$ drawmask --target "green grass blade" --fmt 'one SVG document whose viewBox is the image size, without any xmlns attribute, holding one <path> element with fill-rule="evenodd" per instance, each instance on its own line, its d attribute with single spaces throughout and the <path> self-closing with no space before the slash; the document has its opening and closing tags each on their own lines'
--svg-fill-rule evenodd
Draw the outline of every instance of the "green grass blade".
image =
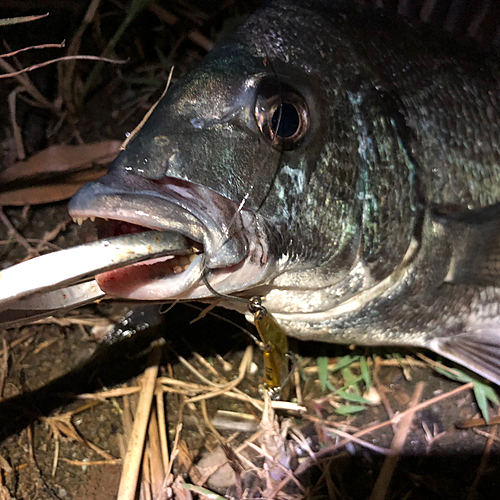
<svg viewBox="0 0 500 500">
<path fill-rule="evenodd" d="M 336 391 L 337 396 L 338 395 L 345 400 L 352 402 L 364 404 L 371 404 L 371 402 L 366 399 L 358 394 L 354 394 L 347 392 L 342 389 L 340 389 Z"/>
<path fill-rule="evenodd" d="M 489 412 L 488 401 L 498 405 L 499 403 L 498 397 L 492 387 L 484 383 L 474 379 L 473 385 L 473 389 L 477 404 L 486 423 L 489 423 Z"/>
<path fill-rule="evenodd" d="M 328 367 L 329 357 L 322 356 L 317 358 L 318 376 L 320 383 L 321 389 L 323 393 L 326 392 L 327 385 L 328 379 Z"/>
<path fill-rule="evenodd" d="M 347 355 L 338 360 L 334 367 L 330 370 L 333 373 L 347 367 L 354 362 L 358 361 L 360 357 L 359 355 L 354 356 L 348 355 Z"/>
<path fill-rule="evenodd" d="M 348 415 L 358 413 L 367 409 L 363 406 L 355 406 L 345 405 L 339 407 L 335 409 L 335 412 L 340 415 Z"/>
<path fill-rule="evenodd" d="M 368 366 L 366 357 L 365 356 L 361 356 L 359 361 L 360 363 L 360 367 L 361 375 L 365 384 L 366 390 L 370 389 L 372 384 L 371 382 L 371 378 Z"/>
</svg>

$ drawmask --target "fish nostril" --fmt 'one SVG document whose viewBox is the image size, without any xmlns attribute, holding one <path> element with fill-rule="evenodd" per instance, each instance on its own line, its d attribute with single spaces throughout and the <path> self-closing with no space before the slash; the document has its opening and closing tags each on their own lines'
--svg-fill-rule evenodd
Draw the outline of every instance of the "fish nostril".
<svg viewBox="0 0 500 500">
<path fill-rule="evenodd" d="M 205 126 L 205 122 L 203 119 L 199 118 L 195 118 L 191 119 L 191 121 L 192 126 L 196 129 L 203 129 Z"/>
</svg>

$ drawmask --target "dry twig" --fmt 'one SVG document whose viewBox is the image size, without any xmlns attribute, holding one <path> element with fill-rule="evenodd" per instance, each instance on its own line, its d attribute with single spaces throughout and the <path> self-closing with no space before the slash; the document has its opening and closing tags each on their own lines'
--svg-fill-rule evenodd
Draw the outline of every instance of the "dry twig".
<svg viewBox="0 0 500 500">
<path fill-rule="evenodd" d="M 41 62 L 17 71 L 10 71 L 6 73 L 0 75 L 0 79 L 10 78 L 15 77 L 52 64 L 63 61 L 76 60 L 91 60 L 119 64 L 124 64 L 128 61 L 123 60 L 107 58 L 99 56 L 85 55 L 75 55 L 73 56 L 64 56 Z"/>
<path fill-rule="evenodd" d="M 28 257 L 32 257 L 36 255 L 36 252 L 21 234 L 17 230 L 10 221 L 3 211 L 0 206 L 0 221 L 6 226 L 9 236 L 16 240 L 20 245 L 24 247 L 28 254 Z"/>
<path fill-rule="evenodd" d="M 150 354 L 149 361 L 149 367 L 145 370 L 142 381 L 142 386 L 132 432 L 124 461 L 122 475 L 118 493 L 117 500 L 133 500 L 135 496 L 141 461 L 149 418 L 156 385 L 156 381 L 161 357 L 161 344 L 157 343 L 153 348 Z"/>
<path fill-rule="evenodd" d="M 370 500 L 383 500 L 386 496 L 394 472 L 403 450 L 406 439 L 415 414 L 418 402 L 421 398 L 424 386 L 424 382 L 419 382 L 416 386 L 414 393 L 410 402 L 409 407 L 404 416 L 399 419 L 398 427 L 391 444 L 391 450 L 393 454 L 386 456 L 380 472 L 372 492 L 370 496 Z"/>
<path fill-rule="evenodd" d="M 26 23 L 36 21 L 43 18 L 47 17 L 50 13 L 45 13 L 47 14 L 24 16 L 20 17 L 8 18 L 0 19 L 0 26 L 4 26 L 18 24 Z"/>
<path fill-rule="evenodd" d="M 3 349 L 3 354 L 0 369 L 0 402 L 3 398 L 3 393 L 5 382 L 7 376 L 9 363 L 8 364 L 9 356 L 9 347 L 4 336 L 2 339 Z"/>
<path fill-rule="evenodd" d="M 494 442 L 499 440 L 496 436 L 498 426 L 494 425 L 489 435 L 481 460 L 479 467 L 478 467 L 474 481 L 470 488 L 469 493 L 467 500 L 474 500 L 477 496 L 477 487 L 480 481 L 481 477 L 485 474 L 489 458 L 490 452 Z M 500 416 L 500 409 L 498 415 L 497 413 L 497 417 Z"/>
<path fill-rule="evenodd" d="M 175 25 L 179 22 L 179 18 L 162 7 L 155 2 L 154 2 L 149 5 L 149 10 L 153 12 L 160 20 L 171 26 Z M 193 30 L 188 33 L 187 37 L 194 43 L 201 47 L 208 52 L 212 50 L 215 44 L 209 39 L 200 33 L 196 30 Z"/>
<path fill-rule="evenodd" d="M 462 385 L 448 392 L 435 397 L 397 414 L 393 418 L 377 424 L 371 425 L 366 428 L 356 432 L 350 436 L 358 438 L 390 425 L 397 423 L 409 413 L 413 415 L 416 412 L 433 405 L 442 400 L 446 399 L 466 390 L 470 390 L 473 386 L 472 382 Z M 333 455 L 334 452 L 343 447 L 350 442 L 351 438 L 347 438 L 332 446 L 323 449 L 319 452 L 315 454 L 317 458 Z M 300 475 L 314 464 L 309 460 L 307 460 L 299 466 L 295 472 L 296 475 Z M 303 418 L 308 420 L 312 419 L 308 415 L 304 415 Z"/>
</svg>

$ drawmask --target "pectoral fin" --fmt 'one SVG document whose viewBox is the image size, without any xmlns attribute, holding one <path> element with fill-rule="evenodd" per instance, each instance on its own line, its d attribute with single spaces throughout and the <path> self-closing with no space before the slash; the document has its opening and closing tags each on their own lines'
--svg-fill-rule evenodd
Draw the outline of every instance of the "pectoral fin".
<svg viewBox="0 0 500 500">
<path fill-rule="evenodd" d="M 429 348 L 441 355 L 464 366 L 497 384 L 500 385 L 500 328 L 497 324 L 496 326 L 484 327 L 479 330 L 456 335 L 449 337 L 433 339 L 429 344 Z"/>
<path fill-rule="evenodd" d="M 497 205 L 466 212 L 442 215 L 437 216 L 439 220 L 449 231 L 453 248 L 453 255 L 449 274 L 446 280 L 451 283 L 485 286 L 500 286 L 500 206 Z"/>
</svg>

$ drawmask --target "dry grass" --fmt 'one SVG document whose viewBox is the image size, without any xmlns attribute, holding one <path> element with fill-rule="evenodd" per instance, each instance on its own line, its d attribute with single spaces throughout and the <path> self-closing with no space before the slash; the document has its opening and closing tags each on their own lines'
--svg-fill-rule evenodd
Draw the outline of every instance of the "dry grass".
<svg viewBox="0 0 500 500">
<path fill-rule="evenodd" d="M 424 358 L 385 359 L 367 360 L 373 370 L 376 391 L 388 417 L 357 427 L 353 416 L 340 417 L 324 410 L 340 404 L 336 394 L 320 395 L 317 381 L 310 383 L 319 371 L 315 359 L 302 360 L 299 371 L 310 381 L 306 383 L 297 370 L 293 378 L 295 401 L 271 401 L 266 392 L 250 391 L 247 386 L 255 385 L 255 376 L 249 380 L 254 354 L 251 346 L 246 350 L 237 366 L 231 361 L 220 358 L 215 364 L 197 353 L 191 362 L 180 355 L 177 359 L 187 372 L 185 379 L 178 380 L 161 365 L 161 344 L 151 347 L 150 364 L 142 376 L 128 386 L 79 395 L 81 399 L 94 400 L 75 409 L 45 418 L 54 447 L 52 475 L 56 474 L 60 460 L 75 467 L 103 467 L 123 463 L 123 471 L 117 499 L 158 499 L 224 498 L 211 491 L 208 483 L 223 469 L 233 482 L 225 489 L 238 498 L 306 498 L 314 496 L 311 486 L 303 478 L 306 472 L 316 468 L 321 471 L 314 491 L 326 490 L 330 498 L 343 498 L 342 484 L 330 472 L 331 462 L 351 452 L 356 446 L 385 457 L 371 496 L 375 500 L 386 499 L 416 413 L 471 391 L 472 383 L 463 384 L 447 392 L 420 402 L 424 387 L 419 382 L 404 409 L 398 411 L 393 389 L 382 382 L 379 373 L 387 368 L 401 368 L 407 381 L 412 379 L 412 370 L 437 362 Z M 98 22 L 100 0 L 92 0 L 67 49 L 61 44 L 42 44 L 26 47 L 22 51 L 43 51 L 49 48 L 61 48 L 61 57 L 23 67 L 16 59 L 22 52 L 10 50 L 0 56 L 0 66 L 5 72 L 0 78 L 14 79 L 16 83 L 9 96 L 8 106 L 17 159 L 23 160 L 26 155 L 20 127 L 17 122 L 17 103 L 20 98 L 27 99 L 35 106 L 50 110 L 56 122 L 55 132 L 66 126 L 72 130 L 71 141 L 82 144 L 84 133 L 79 129 L 78 116 L 102 69 L 100 63 L 89 77 L 79 70 L 77 60 L 92 60 L 114 64 L 125 62 L 112 56 L 121 33 L 108 40 L 101 55 L 79 54 L 83 39 Z M 80 434 L 74 423 L 75 414 L 89 411 L 99 404 L 113 404 L 119 409 L 122 421 L 121 458 L 116 457 Z M 16 243 L 28 257 L 55 246 L 53 241 L 67 230 L 68 222 L 57 225 L 38 240 L 25 237 L 1 209 L 0 220 L 7 229 L 8 244 Z M 32 430 L 25 431 L 28 449 L 26 462 L 13 467 L 0 455 L 0 500 L 12 500 L 4 478 L 30 467 L 39 492 L 50 491 L 37 465 Z M 489 433 L 474 427 L 486 424 L 479 417 L 462 423 L 485 439 L 484 453 L 470 491 L 471 498 L 486 471 L 492 448 L 498 441 L 496 426 L 500 421 L 500 416 L 491 420 L 492 428 Z M 57 95 L 51 99 L 43 95 L 28 74 L 43 66 L 58 63 L 59 79 Z M 20 332 L 19 337 L 9 342 L 3 337 L 0 364 L 0 399 L 9 373 L 9 361 L 13 350 L 33 340 L 33 329 Z M 86 461 L 60 456 L 60 443 L 64 441 L 74 441 L 103 459 Z M 106 327 L 110 322 L 99 318 L 75 317 L 41 320 L 65 327 L 77 324 L 82 329 L 94 326 Z M 123 115 L 132 114 L 142 107 L 148 108 L 155 89 L 135 93 Z M 170 27 L 185 21 L 153 1 L 147 8 Z M 205 448 L 189 448 L 186 422 L 188 417 L 205 439 Z M 214 43 L 195 27 L 182 35 L 206 52 Z M 387 446 L 376 445 L 369 439 L 382 429 L 393 434 Z M 214 419 L 213 407 L 233 407 L 238 408 L 222 421 Z M 176 421 L 167 420 L 166 399 L 175 397 L 177 402 Z M 436 440 L 447 436 L 427 427 L 425 431 L 429 450 Z M 306 424 L 313 427 L 322 444 L 315 447 L 305 429 Z M 161 68 L 160 80 L 172 79 L 173 65 L 167 70 Z M 199 466 L 199 457 L 204 450 L 212 462 L 204 467 Z M 124 34 L 133 17 L 127 16 L 119 30 Z M 157 77 L 154 69 L 146 66 L 138 72 Z M 51 346 L 55 340 L 50 339 L 38 347 L 38 353 Z M 123 75 L 117 70 L 110 87 L 122 81 Z M 349 367 L 358 371 L 361 364 L 354 362 Z M 249 487 L 246 482 L 247 475 L 255 478 Z M 228 381 L 227 372 L 235 373 L 235 377 Z M 335 362 L 328 365 L 328 369 L 335 370 Z"/>
</svg>

